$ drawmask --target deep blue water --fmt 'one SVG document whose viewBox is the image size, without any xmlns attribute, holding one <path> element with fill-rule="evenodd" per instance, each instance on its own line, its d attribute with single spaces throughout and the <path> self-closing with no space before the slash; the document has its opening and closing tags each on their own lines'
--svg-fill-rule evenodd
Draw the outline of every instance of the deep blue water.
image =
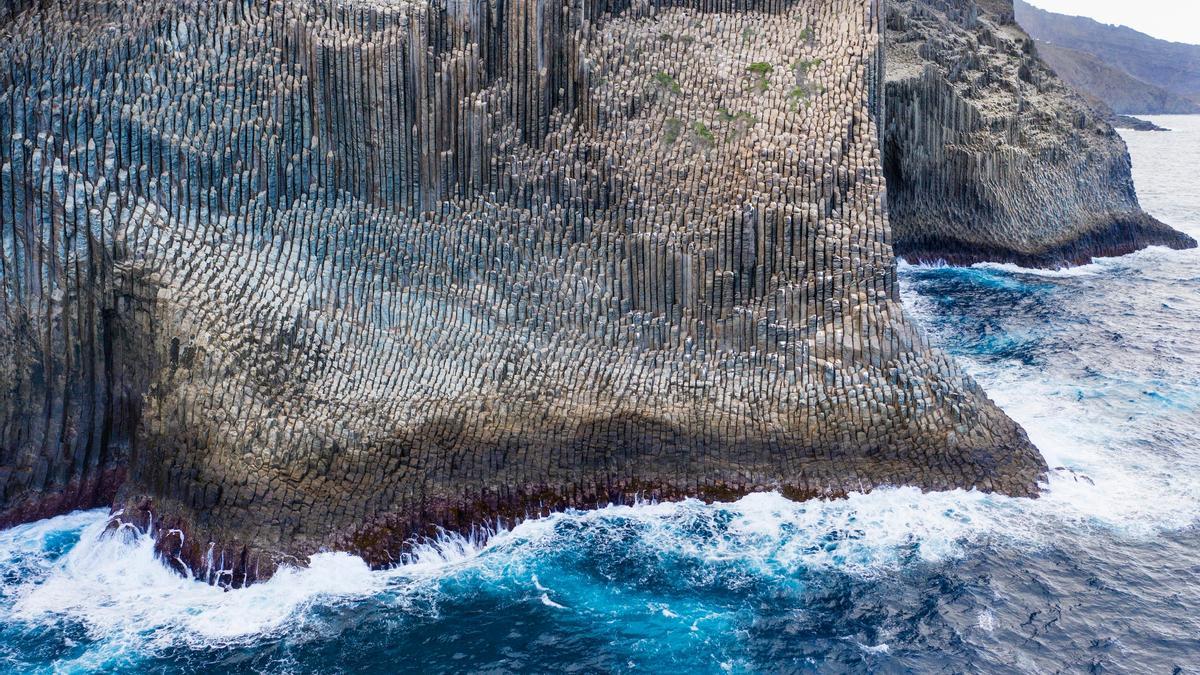
<svg viewBox="0 0 1200 675">
<path fill-rule="evenodd" d="M 323 554 L 307 569 L 284 572 L 267 583 L 230 594 L 179 578 L 155 561 L 143 537 L 96 539 L 107 518 L 102 511 L 73 514 L 0 532 L 0 668 L 17 671 L 230 672 L 1014 672 L 1200 672 L 1200 253 L 1153 250 L 1062 272 L 1035 272 L 1002 266 L 951 268 L 902 266 L 906 304 L 934 339 L 962 360 L 995 399 L 1028 430 L 1054 468 L 1044 497 L 1032 502 L 965 492 L 925 494 L 909 489 L 883 490 L 842 501 L 793 503 L 777 495 L 755 495 L 730 505 L 652 504 L 554 516 L 494 536 L 486 546 L 450 537 L 403 568 L 375 573 L 347 554 Z M 1139 191 L 1148 210 L 1175 226 L 1200 235 L 1200 117 L 1154 118 L 1174 133 L 1128 132 Z"/>
</svg>

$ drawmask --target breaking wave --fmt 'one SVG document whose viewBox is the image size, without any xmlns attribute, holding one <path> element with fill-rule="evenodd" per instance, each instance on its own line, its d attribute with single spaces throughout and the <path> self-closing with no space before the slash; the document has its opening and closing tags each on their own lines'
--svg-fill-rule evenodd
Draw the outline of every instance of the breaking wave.
<svg viewBox="0 0 1200 675">
<path fill-rule="evenodd" d="M 225 669 L 231 671 L 552 671 L 570 666 L 587 671 L 694 671 L 922 669 L 975 666 L 1026 671 L 1131 664 L 1158 671 L 1200 661 L 1200 623 L 1188 607 L 1200 606 L 1200 590 L 1177 580 L 1196 571 L 1200 527 L 1200 254 L 1153 249 L 1057 273 L 994 264 L 963 268 L 901 265 L 905 304 L 936 341 L 959 358 L 998 403 L 1026 428 L 1052 468 L 1041 499 L 1023 500 L 963 491 L 927 494 L 908 488 L 883 489 L 837 501 L 792 502 L 777 494 L 756 494 L 729 504 L 651 503 L 558 514 L 492 533 L 486 542 L 452 535 L 424 544 L 406 564 L 377 572 L 345 553 L 321 553 L 304 569 L 284 569 L 267 582 L 231 593 L 180 577 L 156 560 L 149 537 L 128 527 L 105 533 L 109 515 L 102 511 L 75 513 L 0 532 L 0 663 L 15 670 L 108 671 Z M 1177 225 L 1200 231 L 1200 194 L 1161 190 Z"/>
</svg>

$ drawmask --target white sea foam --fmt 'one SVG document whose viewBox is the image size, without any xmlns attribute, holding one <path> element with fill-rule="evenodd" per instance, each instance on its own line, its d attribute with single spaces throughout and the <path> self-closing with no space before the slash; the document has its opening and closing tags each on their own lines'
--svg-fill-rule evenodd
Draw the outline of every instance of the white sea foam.
<svg viewBox="0 0 1200 675">
<path fill-rule="evenodd" d="M 1053 269 L 1026 267 L 1012 263 L 982 262 L 970 265 L 969 269 L 1006 274 L 1065 279 L 1083 277 L 1092 277 L 1117 272 L 1130 267 L 1137 267 L 1140 273 L 1148 272 L 1152 274 L 1154 265 L 1164 260 L 1187 259 L 1195 257 L 1195 252 L 1191 250 L 1180 251 L 1160 246 L 1152 246 L 1123 256 L 1094 258 L 1090 263 Z M 942 260 L 927 262 L 913 263 L 901 258 L 897 258 L 898 271 L 905 273 L 920 271 L 951 269 L 956 268 Z M 1189 226 L 1179 224 L 1177 228 L 1194 235 Z M 1192 275 L 1176 279 L 1182 280 L 1195 278 Z"/>
<path fill-rule="evenodd" d="M 567 609 L 566 607 L 550 599 L 549 595 L 547 593 L 543 593 L 540 597 L 541 603 L 546 606 L 558 609 Z"/>
<path fill-rule="evenodd" d="M 602 529 L 616 521 L 633 526 L 641 545 L 671 555 L 744 568 L 748 574 L 785 577 L 803 569 L 834 569 L 853 575 L 876 576 L 915 560 L 935 562 L 958 557 L 980 538 L 1006 539 L 1025 547 L 1041 546 L 1061 526 L 1140 530 L 1177 524 L 1196 515 L 1196 503 L 1179 494 L 1164 502 L 1122 487 L 1119 470 L 1105 472 L 1096 466 L 1090 483 L 1058 471 L 1041 501 L 1019 500 L 965 491 L 925 494 L 911 488 L 884 489 L 838 501 L 795 503 L 777 494 L 754 494 L 728 505 L 706 505 L 695 501 L 610 507 L 592 512 L 560 514 L 528 522 L 494 536 L 485 546 L 452 535 L 418 549 L 409 563 L 386 571 L 371 571 L 360 559 L 340 552 L 315 555 L 305 569 L 284 569 L 267 582 L 231 593 L 180 577 L 155 559 L 149 537 L 133 534 L 101 536 L 107 519 L 102 513 L 73 514 L 3 534 L 0 553 L 21 549 L 28 556 L 46 536 L 88 523 L 77 546 L 22 587 L 8 589 L 12 607 L 0 611 L 0 620 L 47 626 L 64 620 L 79 623 L 105 647 L 89 651 L 79 668 L 98 668 L 131 649 L 150 651 L 180 645 L 219 645 L 253 641 L 284 630 L 318 636 L 326 630 L 314 608 L 329 608 L 371 597 L 403 607 L 436 606 L 439 581 L 467 570 L 486 576 L 501 576 L 523 570 L 564 544 L 559 525 L 568 520 L 587 528 Z M 531 598 L 552 609 L 568 610 L 536 577 L 522 575 L 538 592 Z M 723 522 L 719 536 L 696 536 L 696 523 Z M 681 616 L 663 606 L 653 609 L 666 618 Z M 1077 460 L 1079 448 L 1067 453 Z"/>
<path fill-rule="evenodd" d="M 977 626 L 982 630 L 989 633 L 993 632 L 995 628 L 995 618 L 993 612 L 989 609 L 985 609 L 979 612 L 977 620 Z"/>
<path fill-rule="evenodd" d="M 1084 276 L 1091 276 L 1103 271 L 1103 266 L 1097 263 L 1067 267 L 1060 269 L 1029 268 L 1010 263 L 998 263 L 984 262 L 971 265 L 973 269 L 1056 278 L 1064 278 Z M 913 263 L 901 257 L 896 259 L 899 272 L 909 273 L 921 270 L 931 270 L 948 269 L 953 267 L 943 260 L 927 262 Z"/>
<path fill-rule="evenodd" d="M 994 263 L 986 262 L 972 265 L 976 269 L 992 270 L 1010 273 L 1053 278 L 1066 278 L 1096 275 L 1104 270 L 1103 265 L 1097 262 L 1088 264 L 1055 269 L 1029 268 L 1010 263 Z"/>
<path fill-rule="evenodd" d="M 1054 381 L 1028 370 L 1019 373 L 993 372 L 988 375 L 990 393 L 997 403 L 1028 430 L 1032 441 L 1040 448 L 1051 469 L 1049 489 L 1030 510 L 1047 512 L 1055 521 L 1075 527 L 1099 527 L 1118 531 L 1125 537 L 1147 537 L 1159 532 L 1185 528 L 1200 520 L 1200 448 L 1180 446 L 1170 453 L 1137 451 L 1139 428 L 1156 424 L 1154 417 L 1135 422 L 1114 416 L 1109 409 L 1120 412 L 1128 397 L 1145 395 L 1140 391 L 1092 391 L 1084 385 Z M 1182 411 L 1167 409 L 1161 415 L 1180 415 Z"/>
<path fill-rule="evenodd" d="M 80 511 L 58 517 L 21 525 L 0 531 L 0 565 L 17 559 L 42 554 L 50 538 L 63 533 L 76 531 L 94 523 L 98 517 L 97 512 L 84 512 Z"/>
<path fill-rule="evenodd" d="M 99 645 L 60 669 L 103 670 L 132 652 L 183 646 L 249 643 L 283 631 L 318 637 L 339 628 L 322 622 L 323 611 L 362 601 L 392 603 L 409 613 L 436 613 L 443 581 L 470 574 L 512 585 L 524 601 L 574 612 L 587 612 L 586 603 L 547 575 L 545 584 L 534 574 L 539 560 L 551 559 L 590 536 L 601 539 L 631 538 L 654 559 L 684 558 L 701 570 L 742 570 L 748 576 L 784 582 L 801 570 L 830 570 L 866 577 L 883 575 L 915 561 L 936 563 L 961 557 L 982 541 L 1036 549 L 1067 532 L 1093 531 L 1121 539 L 1151 537 L 1200 523 L 1200 446 L 1145 449 L 1146 428 L 1196 410 L 1194 400 L 1180 408 L 1148 406 L 1132 399 L 1142 395 L 1139 383 L 1104 377 L 1084 380 L 1045 367 L 963 360 L 965 365 L 1009 414 L 1026 428 L 1052 468 L 1045 493 L 1039 500 L 1021 500 L 964 491 L 924 494 L 913 488 L 883 489 L 837 501 L 794 503 L 775 493 L 751 495 L 731 504 L 649 503 L 550 516 L 493 533 L 487 543 L 450 534 L 421 545 L 395 569 L 372 572 L 360 559 L 340 552 L 315 555 L 305 569 L 284 569 L 268 582 L 230 593 L 177 576 L 155 559 L 150 538 L 131 531 L 101 537 L 108 518 L 103 512 L 76 513 L 0 532 L 0 623 L 34 626 L 80 624 Z M 651 599 L 644 605 L 651 614 L 698 631 L 705 622 L 727 620 L 706 608 L 656 603 Z M 1144 265 L 1185 254 L 1151 251 L 1134 258 L 1098 262 L 1064 275 L 1097 275 L 1110 266 Z M 46 549 L 62 547 L 61 536 L 79 531 L 80 542 L 57 558 Z M 905 300 L 918 316 L 931 310 L 921 296 L 906 292 Z M 1001 275 L 1032 272 L 991 265 L 985 272 Z M 981 630 L 994 628 L 990 610 L 978 616 Z M 1146 274 L 1186 274 L 1177 265 Z"/>
<path fill-rule="evenodd" d="M 865 653 L 872 654 L 886 654 L 890 652 L 890 648 L 888 644 L 885 643 L 877 645 L 868 645 L 849 637 L 843 638 L 843 639 L 854 644 Z"/>
<path fill-rule="evenodd" d="M 800 570 L 832 570 L 871 578 L 916 561 L 939 562 L 959 557 L 982 540 L 1033 548 L 1054 540 L 1060 532 L 1092 529 L 1123 538 L 1138 538 L 1189 526 L 1200 520 L 1200 458 L 1184 449 L 1173 455 L 1131 452 L 1125 444 L 1134 431 L 1122 429 L 1094 407 L 1104 397 L 1027 369 L 999 368 L 980 373 L 996 401 L 1027 428 L 1053 468 L 1046 491 L 1037 501 L 960 491 L 924 494 L 914 488 L 889 488 L 834 501 L 792 502 L 775 493 L 751 495 L 731 504 L 649 503 L 554 515 L 494 533 L 486 543 L 450 534 L 416 548 L 404 564 L 390 570 L 372 571 L 359 558 L 343 553 L 319 553 L 302 569 L 284 569 L 266 583 L 231 592 L 182 578 L 155 559 L 150 538 L 130 530 L 102 536 L 108 518 L 101 512 L 77 513 L 0 532 L 0 574 L 20 565 L 23 583 L 4 586 L 0 621 L 46 626 L 64 621 L 81 624 L 105 648 L 88 652 L 74 667 L 97 668 L 131 650 L 249 642 L 283 630 L 318 636 L 328 630 L 317 611 L 370 598 L 412 611 L 436 612 L 440 582 L 465 572 L 529 587 L 529 600 L 557 610 L 571 607 L 535 575 L 537 562 L 579 543 L 578 537 L 629 538 L 658 558 L 679 557 L 703 562 L 701 569 L 741 568 L 750 576 L 786 579 Z M 57 535 L 82 529 L 79 543 L 59 559 L 32 564 Z M 694 625 L 695 614 L 653 607 L 658 615 Z"/>
<path fill-rule="evenodd" d="M 307 569 L 285 569 L 272 580 L 237 593 L 224 593 L 221 589 L 181 577 L 155 559 L 151 538 L 131 532 L 104 533 L 108 518 L 96 515 L 84 531 L 79 544 L 60 560 L 43 580 L 18 590 L 9 618 L 34 623 L 63 618 L 81 622 L 93 637 L 124 637 L 132 641 L 146 641 L 150 647 L 167 646 L 180 638 L 205 642 L 234 640 L 240 637 L 270 633 L 313 602 L 352 598 L 378 590 L 382 583 L 359 558 L 341 552 L 314 556 Z"/>
<path fill-rule="evenodd" d="M 1086 466 L 1090 482 L 1065 471 L 1056 471 L 1042 500 L 1020 500 L 963 491 L 924 494 L 913 488 L 884 489 L 838 501 L 795 503 L 773 493 L 750 495 L 732 504 L 706 505 L 696 501 L 615 506 L 595 511 L 558 514 L 496 533 L 485 546 L 451 534 L 418 549 L 408 563 L 391 570 L 371 571 L 359 558 L 343 553 L 316 554 L 305 569 L 284 569 L 267 582 L 231 593 L 180 577 L 155 559 L 150 538 L 133 533 L 101 536 L 108 519 L 100 512 L 73 514 L 2 533 L 0 554 L 33 553 L 47 536 L 87 524 L 79 544 L 36 579 L 11 591 L 12 609 L 0 611 L 0 620 L 44 624 L 67 620 L 81 623 L 92 638 L 145 650 L 184 644 L 230 644 L 301 626 L 320 635 L 323 626 L 310 610 L 368 598 L 388 598 L 400 605 L 419 604 L 421 595 L 436 595 L 438 581 L 467 569 L 486 576 L 511 574 L 565 544 L 558 526 L 568 520 L 585 528 L 601 529 L 615 522 L 633 526 L 641 545 L 669 554 L 715 563 L 740 565 L 752 574 L 789 575 L 802 568 L 812 570 L 835 568 L 844 573 L 868 576 L 884 573 L 915 559 L 935 562 L 957 557 L 979 538 L 1005 539 L 1022 546 L 1039 546 L 1060 527 L 1097 527 L 1136 535 L 1147 528 L 1176 527 L 1197 517 L 1197 502 L 1194 493 L 1147 499 L 1137 478 L 1128 478 L 1129 464 L 1106 471 L 1101 464 L 1113 458 L 1088 455 L 1087 447 L 1066 445 L 1058 430 L 1039 429 L 1043 447 L 1068 448 L 1052 459 Z M 567 610 L 535 576 L 526 575 L 542 605 Z M 697 524 L 724 523 L 719 536 L 696 536 Z M 677 615 L 663 607 L 655 609 L 665 616 Z M 1146 458 L 1131 460 L 1145 466 Z"/>
</svg>

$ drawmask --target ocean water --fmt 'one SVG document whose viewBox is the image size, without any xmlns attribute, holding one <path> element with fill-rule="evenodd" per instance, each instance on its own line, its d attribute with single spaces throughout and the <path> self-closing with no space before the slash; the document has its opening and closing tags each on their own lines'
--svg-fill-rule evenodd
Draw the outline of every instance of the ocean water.
<svg viewBox="0 0 1200 675">
<path fill-rule="evenodd" d="M 651 504 L 556 515 L 497 533 L 485 543 L 448 536 L 400 568 L 374 572 L 349 554 L 321 554 L 306 569 L 285 571 L 266 583 L 229 593 L 175 576 L 153 558 L 150 541 L 133 531 L 98 539 L 108 517 L 103 510 L 76 513 L 0 532 L 0 670 L 39 672 L 713 672 L 1200 672 L 1200 253 L 1151 250 L 1060 272 L 1032 271 L 998 264 L 959 268 L 901 265 L 905 302 L 934 339 L 961 359 L 999 404 L 1026 427 L 1053 469 L 1041 500 L 1021 500 L 964 492 L 924 494 L 912 489 L 886 489 L 840 501 L 795 503 L 774 494 L 754 495 L 731 504 Z M 1172 133 L 1127 132 L 1140 194 L 1149 212 L 1197 237 L 1200 233 L 1200 117 L 1153 118 Z"/>
</svg>

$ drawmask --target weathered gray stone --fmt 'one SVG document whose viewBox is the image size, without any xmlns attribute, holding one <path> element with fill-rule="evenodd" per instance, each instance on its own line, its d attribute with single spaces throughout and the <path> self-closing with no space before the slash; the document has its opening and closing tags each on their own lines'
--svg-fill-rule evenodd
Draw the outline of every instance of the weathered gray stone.
<svg viewBox="0 0 1200 675">
<path fill-rule="evenodd" d="M 60 490 L 65 466 L 86 482 L 104 474 L 109 448 L 130 444 L 129 476 L 117 500 L 123 517 L 156 529 L 164 559 L 188 565 L 211 581 L 238 586 L 326 546 L 353 551 L 380 565 L 398 557 L 412 536 L 558 509 L 647 496 L 724 498 L 769 488 L 797 497 L 834 496 L 892 483 L 1034 495 L 1044 464 L 1021 430 L 943 353 L 929 348 L 899 304 L 878 141 L 882 72 L 879 5 L 871 0 L 604 2 L 525 0 L 464 3 L 146 0 L 134 3 L 50 2 L 8 19 L 0 46 L 0 155 L 3 304 L 0 367 L 18 385 L 0 397 L 7 503 Z"/>
<path fill-rule="evenodd" d="M 912 260 L 966 263 L 997 260 L 1040 268 L 1087 263 L 1094 257 L 1123 255 L 1151 245 L 1185 248 L 1196 246 L 1194 239 L 1163 224 L 1141 210 L 1132 181 L 1130 158 L 1124 142 L 1107 120 L 1108 111 L 1096 109 L 1068 87 L 1039 59 L 1033 42 L 1014 21 L 1012 0 L 887 0 L 887 122 L 884 137 L 884 162 L 896 253 Z"/>
</svg>

